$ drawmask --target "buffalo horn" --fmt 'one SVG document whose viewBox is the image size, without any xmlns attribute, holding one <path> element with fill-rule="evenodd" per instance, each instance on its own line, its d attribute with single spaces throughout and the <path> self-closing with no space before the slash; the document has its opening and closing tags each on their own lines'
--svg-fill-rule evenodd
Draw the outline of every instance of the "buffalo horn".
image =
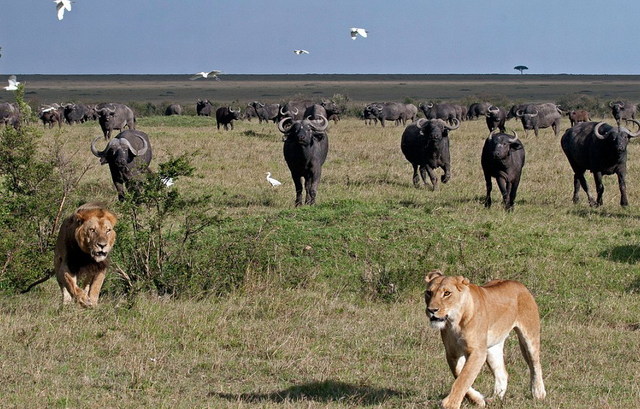
<svg viewBox="0 0 640 409">
<path fill-rule="evenodd" d="M 604 136 L 599 133 L 599 129 L 600 127 L 601 126 L 607 122 L 599 122 L 594 128 L 594 132 L 595 136 L 599 139 L 605 139 L 605 136 Z"/>
<path fill-rule="evenodd" d="M 319 120 L 321 124 L 317 124 L 318 121 L 310 121 L 310 126 L 315 130 L 321 132 L 326 130 L 328 126 L 329 122 L 327 118 L 322 115 L 319 115 Z"/>
<path fill-rule="evenodd" d="M 534 117 L 538 116 L 539 112 L 537 109 L 535 112 L 535 114 L 526 114 L 529 115 L 530 117 Z"/>
<path fill-rule="evenodd" d="M 92 141 L 91 146 L 91 151 L 96 157 L 100 157 L 101 158 L 105 156 L 106 152 L 109 147 L 115 140 L 115 139 L 109 142 L 103 151 L 98 151 L 96 147 L 95 148 L 95 144 L 97 140 L 102 138 L 102 136 L 98 136 Z"/>
<path fill-rule="evenodd" d="M 229 106 L 229 111 L 232 113 L 240 113 L 240 109 L 239 109 L 235 111 L 230 107 Z"/>
<path fill-rule="evenodd" d="M 518 136 L 516 131 L 514 129 L 513 133 L 514 137 L 513 138 L 509 138 L 508 141 L 509 143 L 513 143 L 517 141 L 518 140 Z"/>
<path fill-rule="evenodd" d="M 520 109 L 516 111 L 516 115 L 517 117 L 521 117 L 524 116 L 524 111 L 521 109 Z"/>
<path fill-rule="evenodd" d="M 629 137 L 629 138 L 636 137 L 640 135 L 640 122 L 634 119 L 625 119 L 626 122 L 631 122 L 635 124 L 638 128 L 638 132 L 634 133 L 625 128 L 624 128 L 627 133 Z"/>
<path fill-rule="evenodd" d="M 288 131 L 289 127 L 285 127 L 286 122 L 290 121 L 292 122 L 293 121 L 291 117 L 286 116 L 286 117 L 279 121 L 278 126 L 279 131 L 283 133 L 285 133 Z"/>
<path fill-rule="evenodd" d="M 144 155 L 148 149 L 148 144 L 145 138 L 144 138 L 138 134 L 135 135 L 142 141 L 143 145 L 143 147 L 138 150 L 134 149 L 131 145 L 129 141 L 123 138 L 122 137 L 121 141 L 126 144 L 135 157 L 136 156 Z"/>
<path fill-rule="evenodd" d="M 420 118 L 416 123 L 416 126 L 421 129 L 428 120 L 424 118 Z"/>
<path fill-rule="evenodd" d="M 448 130 L 453 130 L 458 129 L 460 125 L 460 121 L 456 118 L 451 119 L 454 121 L 454 125 L 448 125 L 445 123 L 444 127 Z"/>
</svg>

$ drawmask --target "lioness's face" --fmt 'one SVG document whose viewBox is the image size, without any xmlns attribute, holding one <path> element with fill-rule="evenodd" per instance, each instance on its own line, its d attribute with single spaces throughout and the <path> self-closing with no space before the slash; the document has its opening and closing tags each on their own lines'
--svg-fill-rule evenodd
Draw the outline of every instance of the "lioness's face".
<svg viewBox="0 0 640 409">
<path fill-rule="evenodd" d="M 455 322 L 459 312 L 459 308 L 463 295 L 465 278 L 461 277 L 451 277 L 439 275 L 427 281 L 428 284 L 425 292 L 426 314 L 432 327 L 441 330 L 445 328 L 448 322 Z"/>
<path fill-rule="evenodd" d="M 116 221 L 109 218 L 93 216 L 85 220 L 76 230 L 76 239 L 82 251 L 88 254 L 97 262 L 101 262 L 105 260 L 112 249 L 115 241 L 116 234 L 113 228 Z"/>
</svg>

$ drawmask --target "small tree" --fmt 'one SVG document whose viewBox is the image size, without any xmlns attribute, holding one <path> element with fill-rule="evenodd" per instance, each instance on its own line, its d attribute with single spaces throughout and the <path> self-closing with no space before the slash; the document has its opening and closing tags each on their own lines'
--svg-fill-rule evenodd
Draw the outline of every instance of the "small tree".
<svg viewBox="0 0 640 409">
<path fill-rule="evenodd" d="M 520 72 L 522 75 L 524 70 L 528 70 L 528 67 L 523 65 L 517 65 L 519 66 L 515 66 L 514 69 L 520 71 Z"/>
</svg>

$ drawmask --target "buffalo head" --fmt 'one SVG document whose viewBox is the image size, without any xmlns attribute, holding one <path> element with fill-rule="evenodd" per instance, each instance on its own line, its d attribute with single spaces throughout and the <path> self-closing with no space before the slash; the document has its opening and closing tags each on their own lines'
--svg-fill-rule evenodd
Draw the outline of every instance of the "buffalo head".
<svg viewBox="0 0 640 409">
<path fill-rule="evenodd" d="M 494 131 L 489 136 L 487 139 L 493 141 L 493 158 L 501 160 L 506 159 L 509 154 L 511 150 L 516 150 L 523 149 L 523 144 L 519 139 L 517 134 L 514 130 L 513 136 L 508 135 L 503 133 L 498 133 Z"/>
<path fill-rule="evenodd" d="M 594 133 L 597 138 L 601 140 L 609 140 L 613 142 L 618 152 L 625 152 L 630 138 L 640 136 L 640 123 L 636 120 L 624 120 L 628 123 L 630 122 L 634 124 L 638 127 L 638 132 L 633 133 L 625 127 L 614 127 L 609 125 L 604 122 L 599 122 L 594 129 Z"/>
<path fill-rule="evenodd" d="M 290 117 L 284 117 L 278 124 L 278 128 L 284 135 L 284 140 L 288 142 L 296 142 L 302 145 L 311 145 L 314 137 L 316 140 L 320 140 L 325 137 L 325 132 L 328 127 L 328 119 L 322 116 L 317 120 L 306 119 L 302 120 L 294 120 Z"/>
</svg>

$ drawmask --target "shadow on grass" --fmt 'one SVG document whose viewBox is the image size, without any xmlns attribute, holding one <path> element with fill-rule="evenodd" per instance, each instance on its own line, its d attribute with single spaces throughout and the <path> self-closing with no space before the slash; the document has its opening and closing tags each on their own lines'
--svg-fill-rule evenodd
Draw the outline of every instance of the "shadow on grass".
<svg viewBox="0 0 640 409">
<path fill-rule="evenodd" d="M 583 208 L 581 209 L 572 209 L 567 213 L 582 217 L 588 217 L 596 215 L 597 216 L 606 217 L 616 219 L 640 219 L 640 216 L 634 214 L 630 214 L 625 212 L 615 211 L 606 210 L 602 208 Z"/>
<path fill-rule="evenodd" d="M 323 402 L 346 401 L 353 404 L 364 405 L 378 405 L 393 397 L 401 397 L 407 394 L 386 388 L 378 388 L 366 385 L 355 385 L 336 381 L 328 380 L 326 381 L 315 381 L 299 385 L 292 386 L 283 390 L 266 393 L 256 393 L 230 394 L 213 392 L 209 393 L 209 397 L 216 396 L 235 402 L 239 401 L 243 402 L 256 403 L 268 401 L 276 403 L 307 400 L 319 402 Z"/>
<path fill-rule="evenodd" d="M 640 277 L 638 277 L 628 286 L 627 290 L 632 293 L 636 294 L 640 294 Z"/>
<path fill-rule="evenodd" d="M 622 245 L 620 246 L 616 246 L 608 250 L 603 251 L 598 255 L 601 257 L 612 261 L 628 263 L 629 264 L 636 264 L 640 259 L 640 246 L 636 245 Z"/>
</svg>

